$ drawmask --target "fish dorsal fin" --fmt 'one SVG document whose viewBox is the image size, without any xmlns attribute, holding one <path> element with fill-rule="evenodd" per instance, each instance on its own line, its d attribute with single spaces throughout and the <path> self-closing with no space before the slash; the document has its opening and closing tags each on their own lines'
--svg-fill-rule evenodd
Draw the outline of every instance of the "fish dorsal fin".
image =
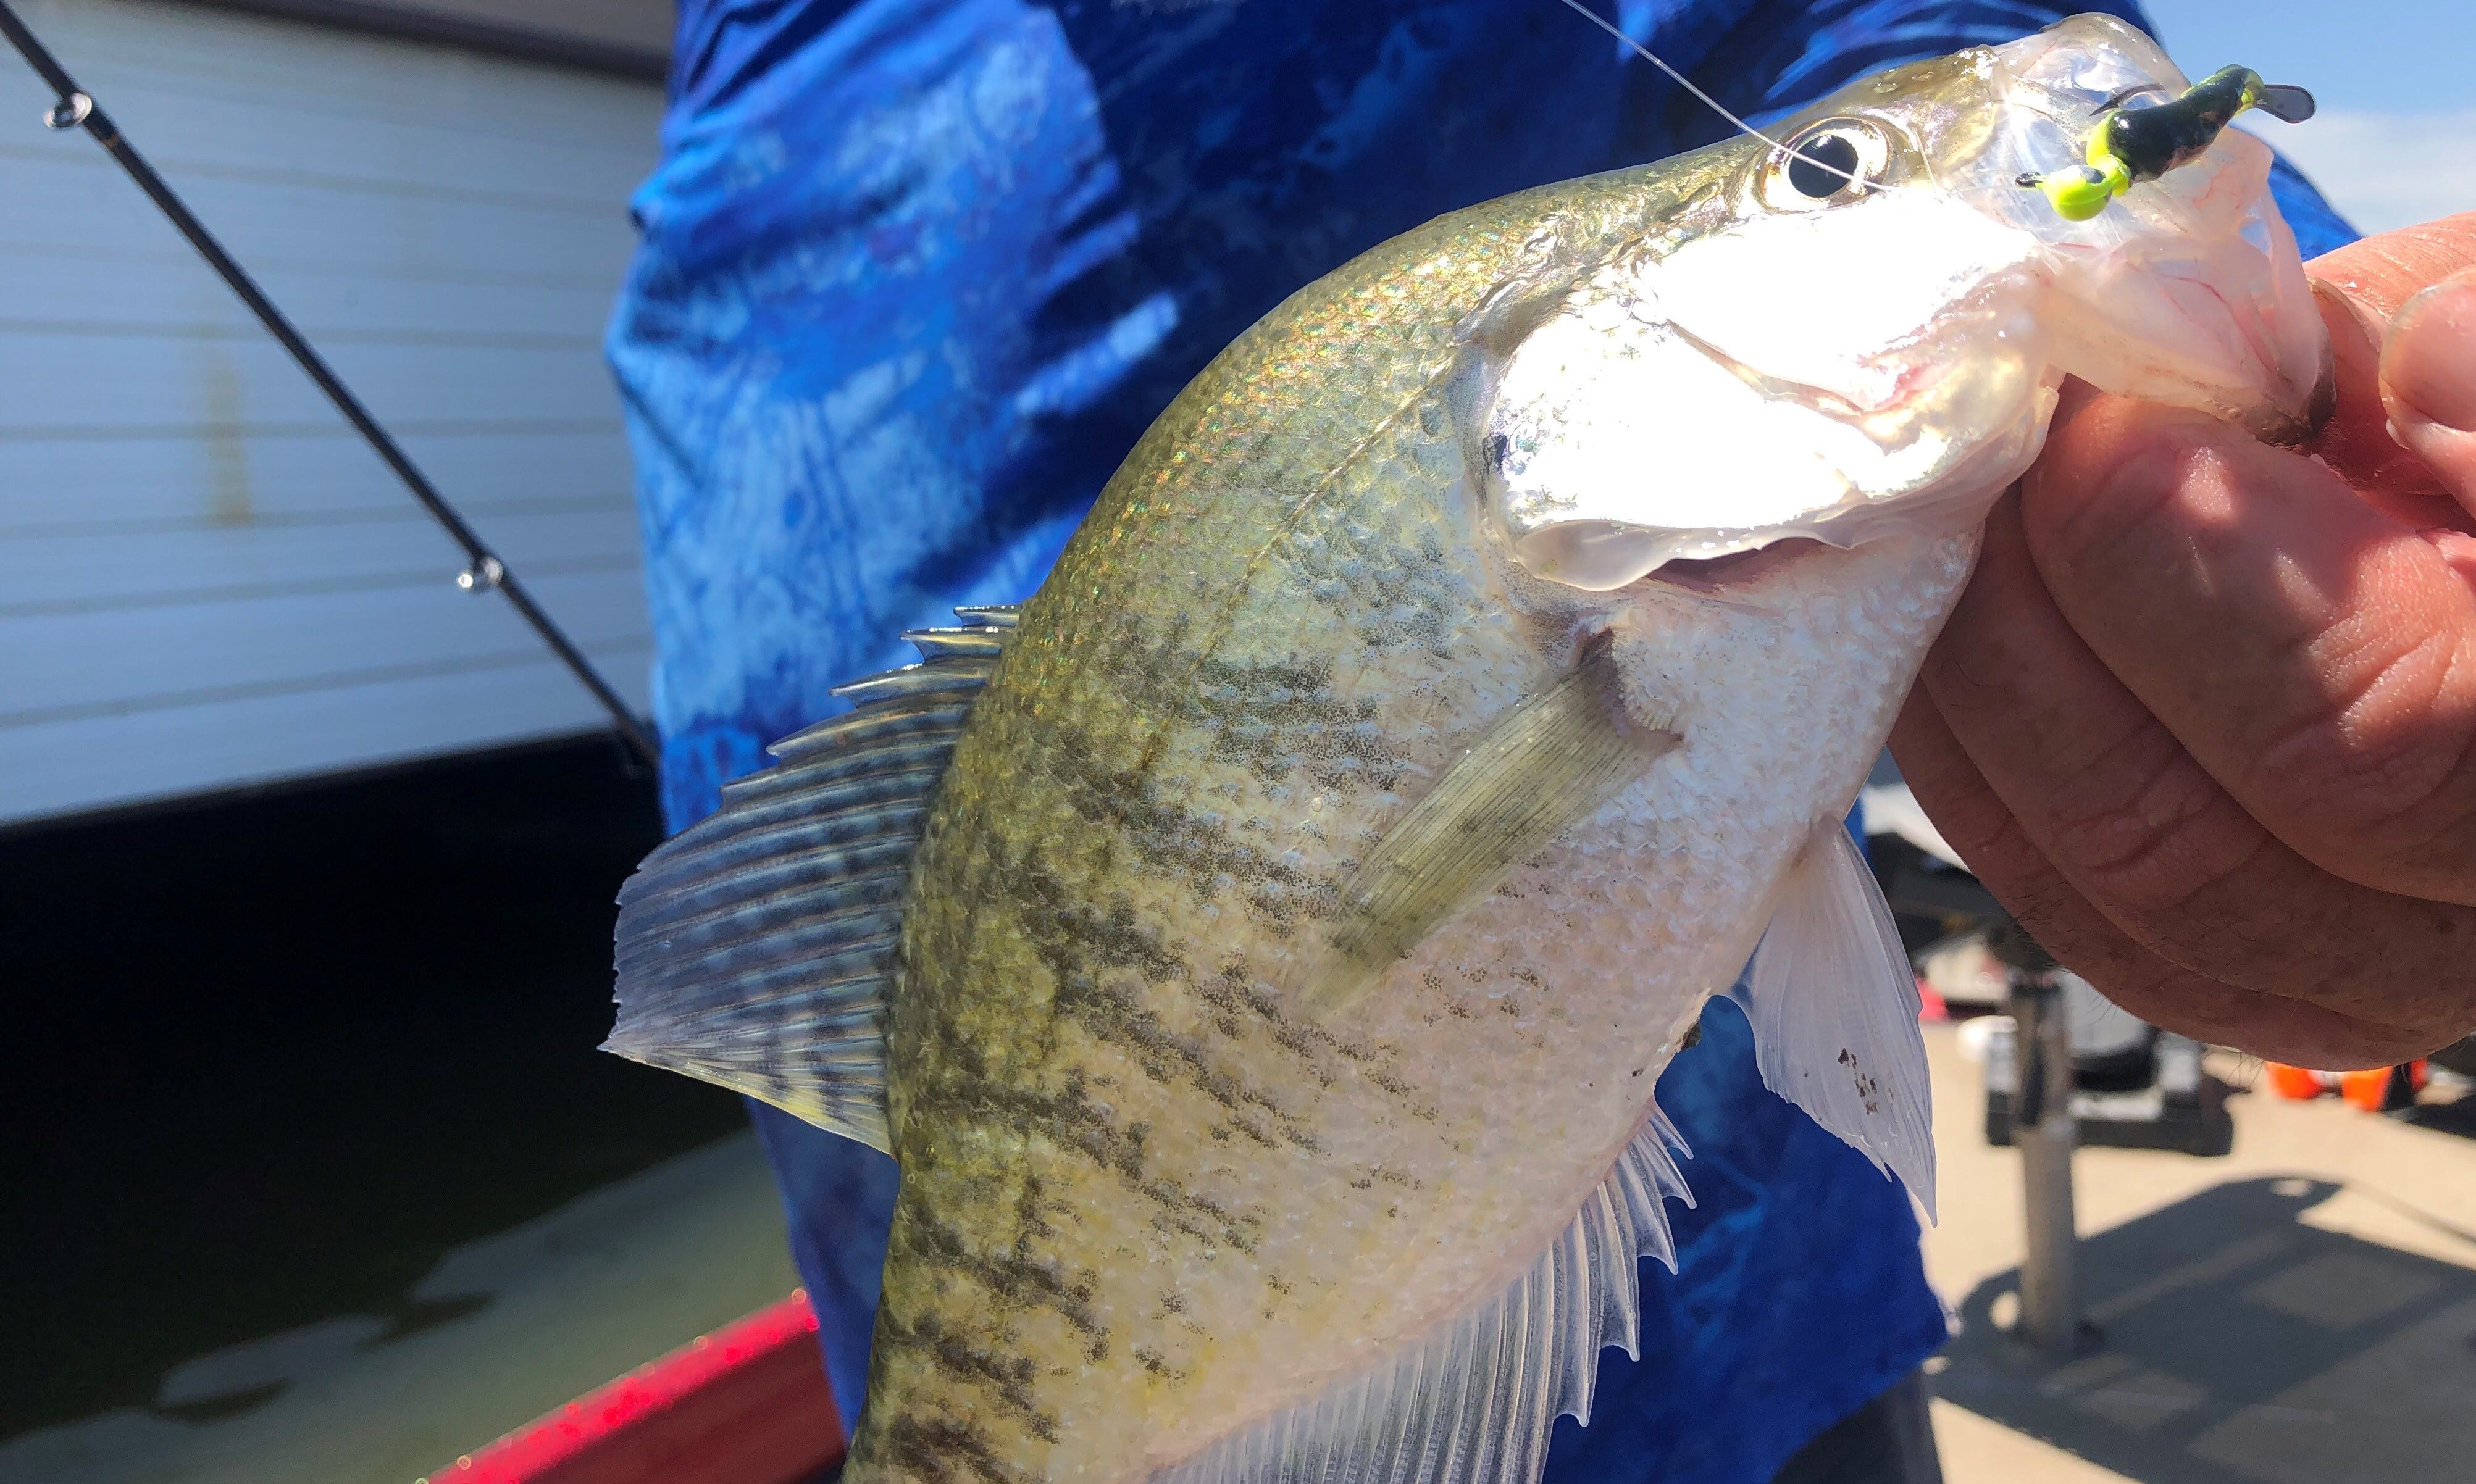
<svg viewBox="0 0 2476 1484">
<path fill-rule="evenodd" d="M 1928 1070 L 1919 1024 L 1920 1000 L 1915 975 L 1887 904 L 1847 830 L 1835 819 L 1816 826 L 1795 866 L 1754 957 L 1740 997 L 1748 1015 L 1766 1085 L 1901 1181 L 1933 1218 L 1935 1208 L 1935 1165 Z"/>
<path fill-rule="evenodd" d="M 1013 632 L 1013 608 L 958 609 L 965 627 L 905 633 L 924 661 L 836 687 L 855 708 L 771 745 L 779 765 L 724 786 L 721 809 L 656 848 L 622 889 L 616 937 L 618 1020 L 604 1050 L 755 1097 L 818 1125 L 883 1150 L 890 1150 L 881 1021 L 892 990 L 904 892 L 933 797 L 973 704 Z"/>
<path fill-rule="evenodd" d="M 1359 1374 L 1337 1383 L 1304 1403 L 1250 1426 L 1155 1476 L 1154 1484 L 1530 1484 L 1541 1476 L 1555 1418 L 1571 1414 L 1587 1424 L 1600 1348 L 1618 1345 L 1639 1359 L 1639 1257 L 1655 1256 L 1673 1272 L 1676 1260 L 1663 1200 L 1692 1200 L 1672 1154 L 1689 1151 L 1675 1128 L 1654 1106 L 1647 1123 L 1558 1237 L 1517 1283 Z"/>
</svg>

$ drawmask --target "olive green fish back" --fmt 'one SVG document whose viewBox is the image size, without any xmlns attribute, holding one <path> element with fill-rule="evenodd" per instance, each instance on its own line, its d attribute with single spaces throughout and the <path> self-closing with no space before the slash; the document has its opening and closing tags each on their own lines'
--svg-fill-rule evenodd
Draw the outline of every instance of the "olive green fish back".
<svg viewBox="0 0 2476 1484">
<path fill-rule="evenodd" d="M 1454 1135 L 1446 1094 L 1396 1076 L 1385 1051 L 1324 1030 L 1276 989 L 1287 954 L 1310 952 L 1349 871 L 1416 783 L 1443 768 L 1448 734 L 1550 688 L 1573 660 L 1506 605 L 1466 486 L 1455 382 L 1484 306 L 1560 286 L 1524 279 L 1530 264 L 1602 257 L 1698 194 L 1716 198 L 1743 152 L 1727 151 L 1530 192 L 1437 220 L 1301 291 L 1218 357 L 1144 435 L 1034 600 L 957 748 L 915 867 L 889 1038 L 895 1150 L 904 1167 L 854 1480 L 1081 1477 L 1108 1448 L 1147 1447 L 1144 1406 L 1178 1407 L 1188 1361 L 1135 1343 L 1111 1302 L 1110 1262 L 1255 1262 L 1284 1220 L 1270 1191 L 1380 1193 L 1397 1172 L 1352 1168 L 1324 1146 L 1315 1089 L 1356 1089 L 1393 1117 Z M 1130 1388 L 1122 1434 L 1100 1442 L 1066 1416 L 1091 1389 Z M 1303 804 L 1306 823 L 1284 835 L 1267 818 Z M 1263 1273 L 1268 1313 L 1292 1300 Z"/>
</svg>

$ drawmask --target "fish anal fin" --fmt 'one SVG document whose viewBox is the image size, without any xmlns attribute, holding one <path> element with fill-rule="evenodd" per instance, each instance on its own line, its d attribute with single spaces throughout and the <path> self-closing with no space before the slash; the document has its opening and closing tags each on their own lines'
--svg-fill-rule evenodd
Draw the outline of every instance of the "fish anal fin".
<svg viewBox="0 0 2476 1484">
<path fill-rule="evenodd" d="M 1933 1219 L 1936 1201 L 1930 1082 L 1919 1021 L 1920 1001 L 1916 977 L 1888 906 L 1854 843 L 1836 818 L 1816 825 L 1795 866 L 1755 954 L 1741 996 L 1756 1041 L 1758 1061 L 1766 1085 L 1901 1181 Z"/>
<path fill-rule="evenodd" d="M 1343 1378 L 1294 1408 L 1257 1422 L 1153 1475 L 1155 1484 L 1533 1484 L 1543 1472 L 1553 1422 L 1562 1414 L 1588 1422 L 1599 1350 L 1615 1345 L 1639 1359 L 1640 1257 L 1655 1256 L 1673 1271 L 1676 1261 L 1663 1202 L 1671 1197 L 1691 1200 L 1675 1161 L 1684 1142 L 1655 1108 L 1606 1176 L 1518 1281 L 1386 1356 L 1361 1374 Z"/>
<path fill-rule="evenodd" d="M 617 1022 L 603 1050 L 760 1099 L 831 1131 L 890 1151 L 881 1021 L 895 987 L 902 888 L 952 750 L 1015 628 L 1013 608 L 959 610 L 965 627 L 908 633 L 924 662 L 837 687 L 856 708 L 774 744 L 780 764 L 725 788 L 722 808 L 656 849 L 622 890 L 615 944 Z"/>
<path fill-rule="evenodd" d="M 1506 711 L 1488 726 L 1429 791 L 1390 827 L 1340 888 L 1337 919 L 1320 950 L 1312 954 L 1300 991 L 1308 1017 L 1323 1022 L 1347 1009 L 1390 967 L 1457 908 L 1494 889 L 1519 864 L 1606 804 L 1681 739 L 1665 722 L 1646 723 L 1627 712 L 1612 648 L 1603 642 L 1589 646 L 1576 667 L 1556 684 Z"/>
</svg>

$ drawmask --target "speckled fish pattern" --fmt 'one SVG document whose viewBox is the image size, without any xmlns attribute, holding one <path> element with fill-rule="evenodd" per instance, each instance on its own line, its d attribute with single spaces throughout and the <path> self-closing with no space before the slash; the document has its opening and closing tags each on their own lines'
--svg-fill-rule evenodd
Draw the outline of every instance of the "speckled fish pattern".
<svg viewBox="0 0 2476 1484">
<path fill-rule="evenodd" d="M 1717 222 L 1753 145 L 1733 143 L 1662 164 L 1531 191 L 1439 219 L 1304 289 L 1218 357 L 1143 437 L 1033 602 L 963 735 L 914 867 L 889 1035 L 891 1121 L 903 1171 L 867 1405 L 848 1475 L 854 1482 L 1138 1480 L 1331 1383 L 1510 1284 L 1566 1224 L 1651 1112 L 1651 1086 L 1707 994 L 1725 987 L 1753 945 L 1796 847 L 1855 788 L 1911 671 L 1969 567 L 1973 538 L 1895 539 L 1765 564 L 1724 605 L 1559 589 L 1526 577 L 1481 530 L 1462 405 L 1471 319 L 1501 286 L 1572 272 L 1625 242 Z M 1557 681 L 1592 634 L 1613 644 L 1628 709 L 1674 715 L 1684 743 L 1622 794 L 1426 937 L 1352 1005 L 1318 1023 L 1295 1000 L 1352 865 L 1493 720 Z"/>
</svg>

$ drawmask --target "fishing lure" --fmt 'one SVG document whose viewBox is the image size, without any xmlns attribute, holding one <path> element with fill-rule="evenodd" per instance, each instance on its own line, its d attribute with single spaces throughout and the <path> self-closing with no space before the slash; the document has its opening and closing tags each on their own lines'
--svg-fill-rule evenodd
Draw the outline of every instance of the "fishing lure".
<svg viewBox="0 0 2476 1484">
<path fill-rule="evenodd" d="M 2316 111 L 2314 96 L 2301 87 L 2267 84 L 2249 67 L 2224 66 L 2171 101 L 2140 106 L 2152 90 L 2144 87 L 2108 101 L 2085 142 L 2085 162 L 2052 172 L 2021 174 L 2016 184 L 2042 192 L 2058 214 L 2072 222 L 2092 219 L 2133 185 L 2151 181 L 2199 159 L 2238 114 L 2254 108 L 2290 124 L 2308 121 Z"/>
<path fill-rule="evenodd" d="M 2163 89 L 2147 82 L 2119 90 L 2096 109 L 2097 122 L 2084 143 L 2085 163 L 2054 171 L 2022 173 L 2015 184 L 2043 192 L 2059 215 L 2073 222 L 2092 219 L 2125 189 L 2198 161 L 2238 114 L 2254 108 L 2290 124 L 2306 122 L 2317 111 L 2314 95 L 2300 86 L 2268 84 L 2252 69 L 2231 64 L 2217 70 L 2169 103 L 2147 102 Z M 1732 111 L 1670 63 L 1577 0 L 1562 0 L 1565 5 L 1611 36 L 1710 109 L 1742 134 L 1773 147 L 1797 174 L 1816 181 L 1839 180 L 1860 193 L 1885 186 L 1859 173 L 1860 162 L 1836 136 L 1825 136 L 1821 146 L 1787 144 Z M 1827 186 L 1806 191 L 1817 198 L 1833 194 L 1838 187 Z"/>
</svg>

